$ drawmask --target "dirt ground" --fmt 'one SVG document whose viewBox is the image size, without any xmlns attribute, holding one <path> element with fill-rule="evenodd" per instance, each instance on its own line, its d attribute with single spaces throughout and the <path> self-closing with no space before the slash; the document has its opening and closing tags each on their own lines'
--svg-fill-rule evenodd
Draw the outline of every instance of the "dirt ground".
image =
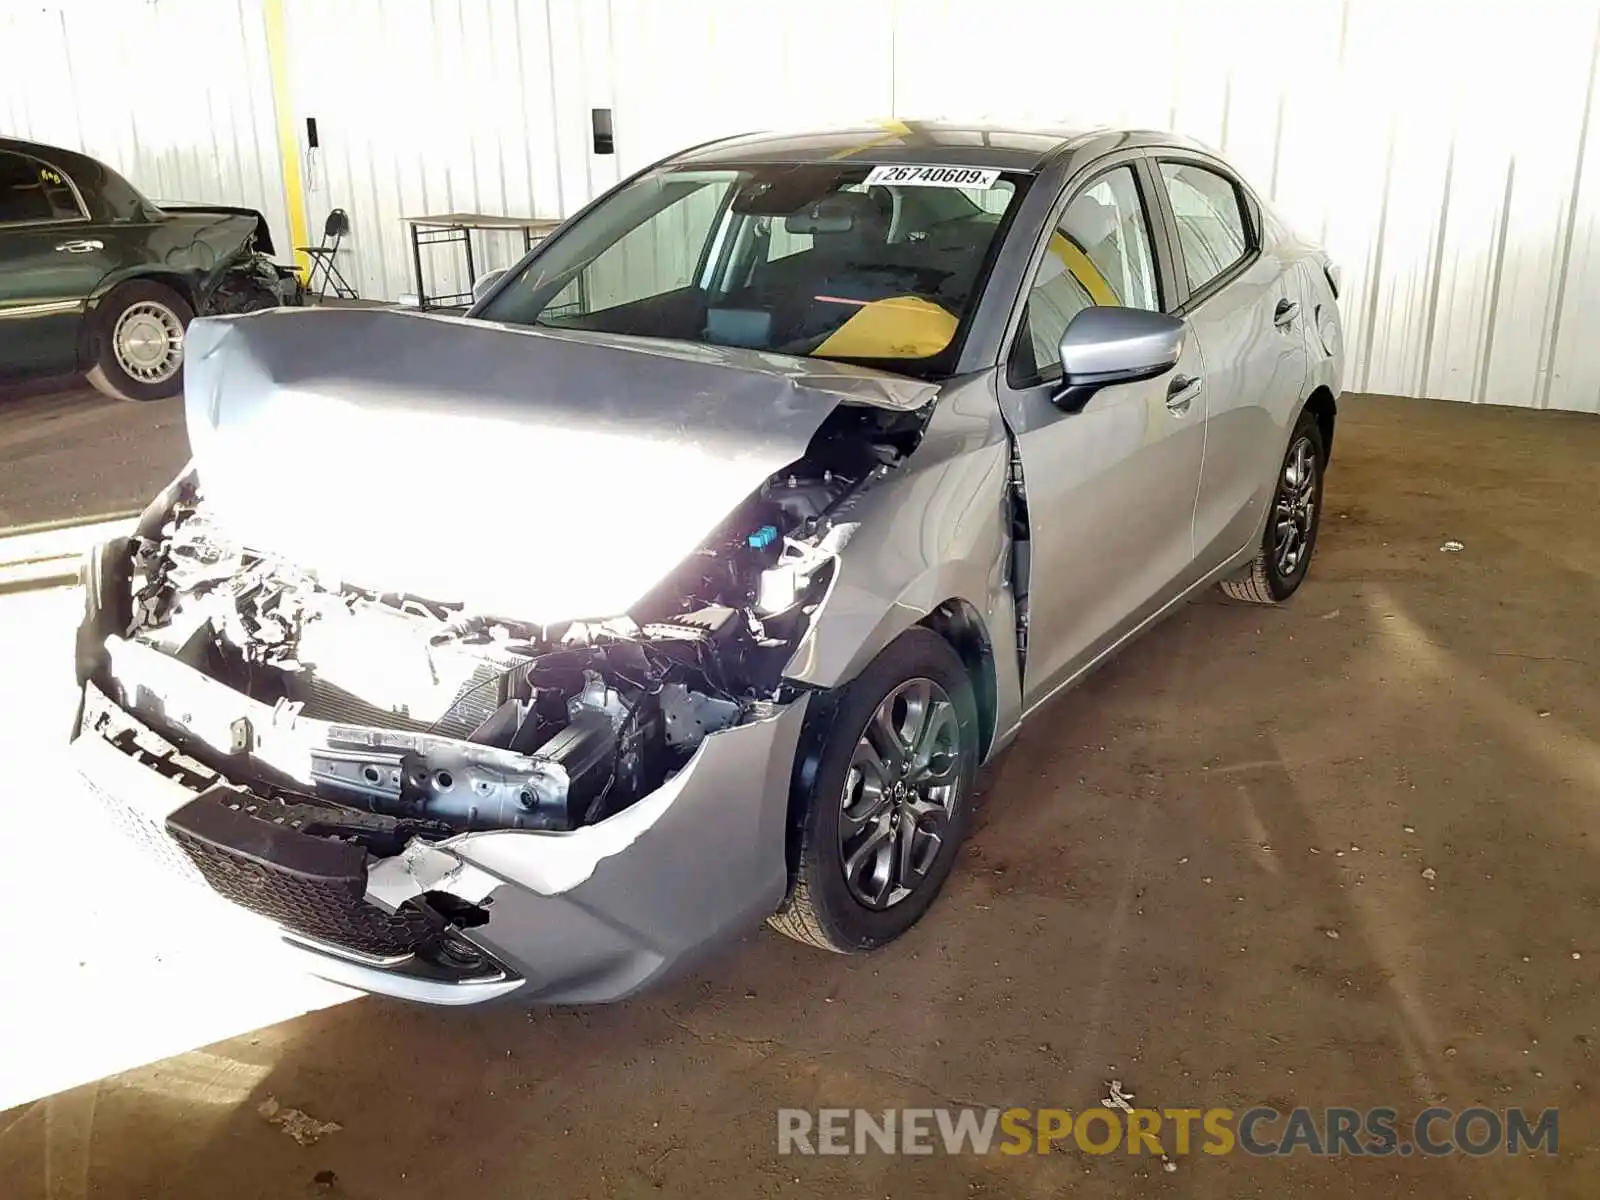
<svg viewBox="0 0 1600 1200">
<path fill-rule="evenodd" d="M 829 958 L 762 931 L 693 979 L 604 1010 L 439 1010 L 361 999 L 0 1114 L 0 1176 L 10 1197 L 130 1198 L 807 1196 L 1592 1197 L 1599 1194 L 1600 1040 L 1600 524 L 1600 418 L 1367 398 L 1343 406 L 1319 549 L 1308 582 L 1290 605 L 1267 611 L 1209 597 L 1192 605 L 1044 713 L 985 775 L 982 818 L 939 905 L 904 942 L 868 959 Z M 1342 1160 L 1189 1155 L 1170 1174 L 1145 1155 L 778 1157 L 778 1107 L 1095 1106 L 1112 1077 L 1150 1107 L 1391 1106 L 1408 1118 L 1428 1105 L 1560 1108 L 1559 1155 Z M 268 1097 L 342 1127 L 303 1147 L 257 1113 Z M 117 996 L 105 996 L 104 1020 L 119 1021 Z"/>
</svg>

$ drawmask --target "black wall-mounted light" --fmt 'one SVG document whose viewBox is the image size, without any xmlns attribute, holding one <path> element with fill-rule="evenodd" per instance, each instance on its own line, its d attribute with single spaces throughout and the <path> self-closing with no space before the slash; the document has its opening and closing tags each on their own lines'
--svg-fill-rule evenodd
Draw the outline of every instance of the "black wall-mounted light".
<svg viewBox="0 0 1600 1200">
<path fill-rule="evenodd" d="M 595 108 L 591 110 L 593 151 L 596 155 L 611 155 L 615 153 L 612 115 L 611 108 Z"/>
</svg>

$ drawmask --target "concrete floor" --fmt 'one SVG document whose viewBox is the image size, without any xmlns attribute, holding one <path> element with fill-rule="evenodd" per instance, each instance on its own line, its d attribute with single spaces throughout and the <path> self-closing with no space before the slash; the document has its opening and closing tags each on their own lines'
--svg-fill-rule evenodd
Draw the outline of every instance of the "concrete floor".
<svg viewBox="0 0 1600 1200">
<path fill-rule="evenodd" d="M 1308 583 L 1289 606 L 1267 611 L 1209 597 L 1189 607 L 1044 713 L 985 777 L 982 817 L 941 903 L 904 941 L 869 959 L 830 958 L 761 931 L 698 977 L 611 1009 L 436 1011 L 365 998 L 237 1036 L 0 1114 L 0 1177 L 15 1198 L 676 1196 L 1590 1196 L 1599 1194 L 1600 1042 L 1600 529 L 1595 520 L 1600 420 L 1574 415 L 1353 398 L 1344 405 L 1319 549 Z M 775 1151 L 778 1107 L 975 1105 L 1094 1107 L 1113 1077 L 1150 1107 L 1390 1105 L 1409 1117 L 1429 1104 L 1561 1107 L 1558 1157 L 1339 1160 L 1188 1156 L 1168 1175 L 1146 1157 L 1111 1156 L 780 1158 Z M 91 1021 L 102 1040 L 159 1005 L 134 981 L 104 980 L 96 1005 L 74 1004 L 71 1024 L 30 1017 L 28 1038 L 68 1046 Z M 343 1127 L 303 1147 L 257 1113 L 267 1096 Z M 7 991 L 77 986 L 47 971 L 22 978 L 26 956 L 5 954 Z M 40 928 L 54 943 L 92 936 L 67 919 Z"/>
<path fill-rule="evenodd" d="M 62 863 L 50 854 L 7 852 L 0 876 L 0 912 L 37 914 L 41 921 L 9 920 L 0 927 L 0 1110 L 352 996 L 356 994 L 283 968 L 275 959 L 276 941 L 250 917 L 186 885 L 131 848 L 88 791 L 63 774 L 50 755 L 63 744 L 77 705 L 72 666 L 72 634 L 82 614 L 82 591 L 74 587 L 0 595 L 0 762 L 7 763 L 6 809 L 15 822 L 47 800 L 53 828 L 72 830 L 71 883 L 63 887 Z"/>
<path fill-rule="evenodd" d="M 77 379 L 62 379 L 25 387 L 0 385 L 0 531 L 11 526 L 139 509 L 176 474 L 189 458 L 181 398 L 141 404 L 107 398 Z"/>
</svg>

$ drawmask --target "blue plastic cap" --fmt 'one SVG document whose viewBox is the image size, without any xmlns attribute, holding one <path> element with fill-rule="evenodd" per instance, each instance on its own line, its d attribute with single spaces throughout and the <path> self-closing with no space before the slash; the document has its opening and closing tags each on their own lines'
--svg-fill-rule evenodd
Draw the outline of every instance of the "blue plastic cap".
<svg viewBox="0 0 1600 1200">
<path fill-rule="evenodd" d="M 779 531 L 775 526 L 768 524 L 747 536 L 747 543 L 751 548 L 763 549 L 769 546 L 779 538 Z"/>
</svg>

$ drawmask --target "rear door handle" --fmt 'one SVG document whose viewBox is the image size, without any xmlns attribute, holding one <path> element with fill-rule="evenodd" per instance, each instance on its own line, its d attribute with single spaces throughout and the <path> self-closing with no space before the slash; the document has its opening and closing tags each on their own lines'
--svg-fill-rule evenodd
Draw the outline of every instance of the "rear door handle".
<svg viewBox="0 0 1600 1200">
<path fill-rule="evenodd" d="M 79 253 L 88 253 L 101 250 L 105 247 L 102 241 L 94 239 L 81 239 L 58 244 L 55 248 L 56 252 Z"/>
<path fill-rule="evenodd" d="M 1201 390 L 1201 378 L 1178 375 L 1169 384 L 1166 407 L 1177 416 L 1184 416 Z"/>
<path fill-rule="evenodd" d="M 1278 303 L 1275 309 L 1273 320 L 1275 326 L 1281 329 L 1286 329 L 1292 323 L 1299 313 L 1299 303 L 1283 297 Z"/>
</svg>

